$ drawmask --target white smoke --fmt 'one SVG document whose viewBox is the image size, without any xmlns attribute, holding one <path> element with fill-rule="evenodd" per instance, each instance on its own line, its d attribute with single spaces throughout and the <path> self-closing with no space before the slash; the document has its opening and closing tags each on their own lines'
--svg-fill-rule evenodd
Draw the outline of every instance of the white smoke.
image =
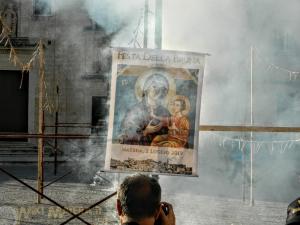
<svg viewBox="0 0 300 225">
<path fill-rule="evenodd" d="M 300 69 L 298 64 L 300 51 L 299 30 L 300 15 L 298 11 L 300 4 L 299 0 L 253 0 L 249 1 L 229 0 L 186 0 L 163 0 L 163 49 L 168 49 L 210 53 L 207 62 L 202 95 L 201 124 L 222 125 L 249 125 L 250 121 L 250 46 L 256 46 L 262 57 L 296 71 Z M 60 21 L 64 21 L 64 11 L 80 7 L 86 10 L 91 20 L 103 28 L 107 34 L 118 31 L 117 35 L 113 36 L 112 46 L 127 46 L 143 13 L 144 1 L 130 0 L 67 0 L 61 1 L 55 0 L 55 10 L 61 14 Z M 277 104 L 281 102 L 286 103 L 294 102 L 296 112 L 299 95 L 291 92 L 289 84 L 279 90 L 272 83 L 289 81 L 289 73 L 267 67 L 265 61 L 260 61 L 256 54 L 254 76 L 255 81 L 254 94 L 254 121 L 256 125 L 294 125 L 300 122 L 296 117 L 297 112 L 293 121 L 289 103 L 280 111 Z M 207 134 L 200 134 L 199 167 L 200 179 L 194 178 L 189 180 L 194 185 L 185 185 L 186 191 L 197 193 L 224 194 L 228 193 L 233 195 L 237 188 L 231 186 L 230 182 L 226 182 L 226 188 L 221 185 L 212 185 L 219 180 L 221 184 L 226 178 L 226 162 L 224 162 L 229 146 L 224 148 Z M 288 194 L 276 195 L 279 186 L 284 191 L 284 184 L 293 173 L 298 170 L 296 161 L 293 157 L 295 152 L 291 152 L 285 155 L 281 154 L 276 157 L 270 156 L 263 160 L 261 155 L 257 154 L 255 159 L 260 159 L 261 164 L 255 164 L 258 174 L 273 164 L 274 169 L 268 176 L 261 173 L 265 180 L 260 179 L 256 185 L 259 190 L 259 197 L 273 196 L 273 200 L 284 199 Z M 269 140 L 297 138 L 297 136 L 276 134 L 263 135 L 255 133 L 255 138 Z M 76 24 L 71 27 L 76 31 L 68 30 L 73 38 L 67 39 L 66 42 L 70 42 L 82 33 L 82 27 Z M 173 184 L 165 187 L 174 186 L 174 192 L 177 191 L 176 186 L 181 185 L 180 179 L 170 179 Z M 279 102 L 268 103 L 273 95 L 283 98 Z M 266 184 L 272 179 L 272 187 Z M 287 52 L 282 52 L 282 47 L 286 48 Z M 296 88 L 298 83 L 291 81 Z M 294 189 L 290 188 L 289 193 L 293 193 Z M 286 92 L 293 94 L 284 96 Z M 265 151 L 270 149 L 262 149 L 261 152 Z M 230 135 L 224 133 L 220 136 Z M 148 22 L 153 25 L 153 20 Z M 76 21 L 76 13 L 73 20 Z"/>
</svg>

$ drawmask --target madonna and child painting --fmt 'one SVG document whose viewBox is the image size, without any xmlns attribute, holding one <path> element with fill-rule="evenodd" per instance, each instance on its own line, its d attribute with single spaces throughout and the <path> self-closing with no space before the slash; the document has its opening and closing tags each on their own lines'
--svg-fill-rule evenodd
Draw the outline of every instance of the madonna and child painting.
<svg viewBox="0 0 300 225">
<path fill-rule="evenodd" d="M 202 85 L 204 62 L 204 54 L 169 51 L 165 51 L 138 49 L 123 49 L 114 49 L 113 59 L 109 124 L 107 144 L 106 165 L 106 170 L 152 172 L 166 174 L 196 175 L 198 149 L 198 132 Z"/>
</svg>

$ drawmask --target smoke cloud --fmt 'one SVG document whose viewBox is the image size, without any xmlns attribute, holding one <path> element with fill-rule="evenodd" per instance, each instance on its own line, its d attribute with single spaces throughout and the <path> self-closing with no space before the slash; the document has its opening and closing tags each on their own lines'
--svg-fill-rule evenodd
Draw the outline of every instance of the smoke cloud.
<svg viewBox="0 0 300 225">
<path fill-rule="evenodd" d="M 289 71 L 276 68 L 272 65 L 277 65 L 297 72 L 300 68 L 297 63 L 299 58 L 300 43 L 297 39 L 300 31 L 297 26 L 300 19 L 297 10 L 300 6 L 299 1 L 285 1 L 257 0 L 249 1 L 227 0 L 191 0 L 187 1 L 175 0 L 164 0 L 163 5 L 163 49 L 167 49 L 211 53 L 207 60 L 202 96 L 202 105 L 200 119 L 202 125 L 250 125 L 250 83 L 250 47 L 254 46 L 253 83 L 253 121 L 256 126 L 296 126 L 300 122 L 297 116 L 299 112 L 299 77 L 291 80 Z M 182 190 L 187 192 L 241 198 L 241 187 L 243 180 L 242 168 L 239 160 L 233 158 L 236 153 L 241 158 L 241 148 L 237 145 L 246 140 L 245 166 L 249 177 L 249 154 L 250 150 L 249 133 L 242 133 L 218 132 L 210 133 L 200 132 L 199 161 L 199 178 L 182 178 L 164 177 L 160 180 L 165 188 L 171 189 L 175 192 Z M 261 147 L 256 151 L 254 159 L 255 174 L 255 197 L 275 201 L 286 201 L 293 198 L 300 184 L 294 179 L 298 174 L 296 157 L 298 142 L 293 142 L 284 152 L 279 141 L 299 140 L 299 134 L 270 134 L 254 133 L 254 139 L 257 143 L 262 142 Z M 86 9 L 91 20 L 104 29 L 107 35 L 117 31 L 111 40 L 111 46 L 127 47 L 143 13 L 143 7 L 144 1 L 107 1 L 88 0 L 83 2 L 79 0 L 73 1 L 56 2 L 56 10 L 67 10 L 71 7 L 82 7 Z M 106 62 L 104 52 L 109 52 L 99 48 L 93 56 L 87 56 L 87 61 L 98 55 L 99 60 Z M 153 38 L 154 1 L 150 1 L 152 18 L 149 22 L 152 32 L 148 37 Z M 95 155 L 91 146 L 90 160 Z M 289 192 L 281 192 L 287 188 Z"/>
<path fill-rule="evenodd" d="M 250 125 L 250 47 L 254 46 L 253 83 L 253 110 L 254 126 L 299 126 L 300 100 L 299 86 L 300 74 L 291 74 L 291 72 L 300 70 L 299 60 L 300 44 L 299 36 L 300 4 L 299 0 L 253 0 L 249 1 L 231 0 L 163 0 L 163 49 L 211 53 L 207 58 L 202 95 L 202 105 L 200 119 L 201 125 Z M 243 181 L 241 158 L 242 154 L 240 144 L 246 143 L 244 147 L 247 190 L 245 198 L 249 198 L 250 155 L 249 133 L 217 132 L 201 132 L 199 151 L 199 178 L 162 177 L 160 180 L 164 189 L 171 193 L 188 192 L 186 193 L 242 198 L 241 188 Z M 254 156 L 254 195 L 256 199 L 274 201 L 289 201 L 297 197 L 300 186 L 299 177 L 299 134 L 270 134 L 254 133 L 254 141 L 262 144 L 260 149 L 256 148 Z M 57 20 L 61 22 L 65 20 L 63 12 L 77 8 L 86 10 L 90 19 L 103 29 L 107 35 L 117 32 L 111 36 L 111 46 L 127 47 L 143 13 L 144 1 L 128 0 L 68 0 L 60 1 L 56 0 L 54 9 L 61 15 Z M 82 49 L 80 60 L 87 61 L 85 68 L 78 68 L 79 73 L 73 76 L 80 76 L 93 68 L 88 62 L 96 59 L 107 64 L 106 56 L 109 56 L 108 45 L 95 49 L 93 44 Z M 61 45 L 75 48 L 84 42 L 82 32 L 85 25 L 76 25 L 76 12 L 72 18 L 75 22 L 72 26 L 64 24 L 63 28 L 67 28 L 70 38 Z M 89 152 L 82 163 L 86 166 L 86 173 L 90 171 L 89 163 L 97 155 L 103 156 L 104 149 L 99 147 L 95 148 L 93 143 L 87 142 L 85 147 Z M 84 106 L 85 90 L 89 88 L 80 82 L 72 82 L 77 94 L 77 87 L 81 97 L 76 100 Z M 81 159 L 81 155 L 73 154 L 77 160 Z M 149 23 L 153 29 L 153 16 Z M 75 119 L 80 122 L 80 114 Z M 152 2 L 151 16 L 154 13 Z M 291 144 L 285 149 L 285 143 Z M 90 111 L 85 110 L 85 117 Z M 153 38 L 153 32 L 148 36 Z M 193 203 L 196 209 L 197 204 Z"/>
<path fill-rule="evenodd" d="M 207 59 L 206 70 L 202 95 L 202 104 L 200 120 L 202 125 L 250 125 L 250 64 L 250 47 L 254 46 L 253 79 L 253 121 L 256 126 L 298 126 L 300 121 L 297 116 L 299 112 L 299 83 L 300 77 L 290 79 L 291 71 L 299 71 L 299 53 L 300 41 L 296 39 L 299 35 L 298 24 L 300 20 L 297 10 L 300 6 L 300 1 L 280 1 L 263 0 L 246 1 L 228 0 L 223 1 L 211 0 L 192 0 L 185 2 L 178 0 L 165 0 L 163 13 L 163 48 L 188 51 L 207 52 L 211 54 Z M 254 141 L 261 146 L 254 156 L 254 169 L 255 197 L 272 201 L 286 201 L 296 198 L 299 187 L 298 168 L 297 160 L 298 156 L 297 148 L 299 141 L 299 134 L 265 133 L 254 133 Z M 242 174 L 239 165 L 236 173 L 235 164 L 240 163 L 231 156 L 237 152 L 241 152 L 238 146 L 239 140 L 249 140 L 250 133 L 213 132 L 200 132 L 199 161 L 199 178 L 184 180 L 173 189 L 178 190 L 181 184 L 185 186 L 180 188 L 188 191 L 220 195 L 231 195 L 241 197 Z M 249 173 L 249 158 L 250 144 L 246 141 L 246 168 Z M 232 173 L 236 174 L 234 181 L 230 180 Z M 284 147 L 287 143 L 291 144 L 283 151 Z M 192 185 L 185 185 L 190 181 Z M 171 182 L 166 178 L 166 183 Z"/>
</svg>

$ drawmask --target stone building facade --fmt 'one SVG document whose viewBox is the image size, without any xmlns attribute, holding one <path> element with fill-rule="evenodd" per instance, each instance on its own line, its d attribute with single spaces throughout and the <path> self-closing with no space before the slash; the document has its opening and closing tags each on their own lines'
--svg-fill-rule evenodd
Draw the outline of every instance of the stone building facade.
<svg viewBox="0 0 300 225">
<path fill-rule="evenodd" d="M 53 107 L 45 113 L 45 125 L 55 125 L 55 112 L 58 111 L 59 123 L 74 123 L 98 125 L 103 125 L 106 116 L 108 89 L 108 79 L 110 67 L 110 43 L 113 33 L 108 33 L 100 26 L 91 20 L 81 0 L 74 0 L 68 7 L 61 9 L 55 8 L 54 1 L 36 0 L 0 0 L 0 7 L 1 17 L 12 30 L 11 38 L 19 58 L 25 62 L 29 60 L 39 40 L 43 41 L 45 48 L 45 67 L 46 104 Z M 19 87 L 21 79 L 21 69 L 9 62 L 9 49 L 2 44 L 0 48 L 0 68 L 1 82 L 9 87 L 1 89 L 1 120 L 0 132 L 14 132 L 37 133 L 38 109 L 38 63 L 35 63 L 34 68 L 23 78 L 22 97 L 19 96 L 20 91 Z M 100 129 L 60 127 L 58 133 L 92 134 Z M 54 132 L 54 127 L 47 127 L 46 132 Z M 30 139 L 27 141 L 34 144 L 36 140 Z M 61 146 L 65 142 L 60 140 Z"/>
</svg>

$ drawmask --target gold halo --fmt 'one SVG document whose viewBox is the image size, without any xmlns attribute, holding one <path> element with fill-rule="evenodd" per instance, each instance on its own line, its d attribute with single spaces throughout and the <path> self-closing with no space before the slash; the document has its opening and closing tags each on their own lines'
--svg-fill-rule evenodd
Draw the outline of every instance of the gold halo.
<svg viewBox="0 0 300 225">
<path fill-rule="evenodd" d="M 162 69 L 152 69 L 139 76 L 136 82 L 135 87 L 135 93 L 136 97 L 139 102 L 142 101 L 143 93 L 143 89 L 145 82 L 149 76 L 153 75 L 154 74 L 159 74 L 166 78 L 168 82 L 169 85 L 168 92 L 163 101 L 163 105 L 166 106 L 170 99 L 175 95 L 176 91 L 176 86 L 175 81 L 169 74 L 166 70 Z"/>
<path fill-rule="evenodd" d="M 173 104 L 175 100 L 183 100 L 185 103 L 185 110 L 182 111 L 182 115 L 187 116 L 189 114 L 191 106 L 190 107 L 190 102 L 187 96 L 179 95 L 175 95 L 175 97 L 174 95 L 168 105 L 168 108 L 171 114 L 174 115 Z"/>
</svg>

